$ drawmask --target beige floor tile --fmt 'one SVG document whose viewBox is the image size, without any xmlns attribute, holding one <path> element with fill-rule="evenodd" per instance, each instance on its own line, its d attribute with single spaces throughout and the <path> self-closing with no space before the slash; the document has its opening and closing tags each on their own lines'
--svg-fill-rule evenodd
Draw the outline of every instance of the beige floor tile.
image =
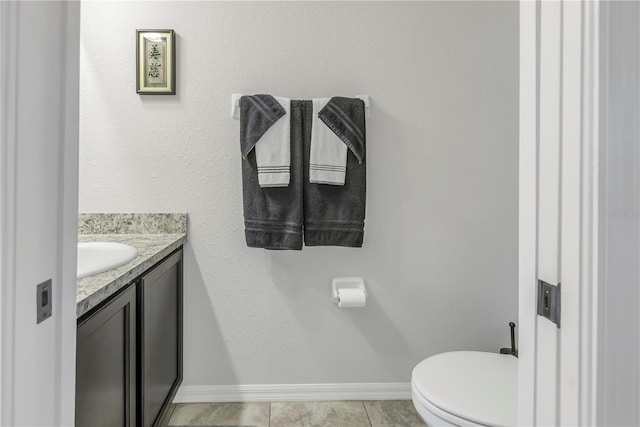
<svg viewBox="0 0 640 427">
<path fill-rule="evenodd" d="M 408 400 L 383 401 L 365 401 L 364 404 L 370 420 L 372 427 L 421 427 L 426 425 L 416 411 L 412 401 Z"/>
<path fill-rule="evenodd" d="M 252 427 L 269 427 L 269 403 L 195 403 L 191 404 L 176 404 L 168 426 L 219 426 L 229 427 L 233 426 Z"/>
<path fill-rule="evenodd" d="M 271 427 L 371 427 L 362 401 L 341 401 L 339 402 L 273 402 L 271 405 Z"/>
</svg>

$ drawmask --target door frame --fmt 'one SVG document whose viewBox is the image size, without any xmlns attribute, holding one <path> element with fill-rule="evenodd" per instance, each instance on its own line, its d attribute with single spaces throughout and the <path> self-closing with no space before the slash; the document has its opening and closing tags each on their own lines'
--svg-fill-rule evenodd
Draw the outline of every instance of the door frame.
<svg viewBox="0 0 640 427">
<path fill-rule="evenodd" d="M 599 246 L 601 230 L 602 195 L 601 182 L 601 153 L 600 121 L 602 117 L 600 83 L 600 72 L 602 60 L 600 50 L 601 26 L 601 5 L 599 1 L 584 1 L 580 11 L 573 11 L 576 19 L 581 15 L 582 21 L 581 36 L 582 56 L 579 68 L 582 76 L 581 93 L 581 120 L 575 125 L 580 126 L 581 137 L 580 166 L 574 188 L 581 193 L 579 210 L 580 228 L 577 232 L 580 240 L 580 264 L 577 270 L 579 276 L 579 313 L 577 314 L 578 352 L 568 363 L 579 363 L 579 368 L 576 372 L 579 382 L 575 400 L 578 404 L 575 415 L 567 421 L 575 420 L 577 425 L 597 425 L 598 413 L 600 409 L 597 388 L 600 349 L 602 345 L 600 334 L 599 298 L 602 284 L 599 278 L 604 261 Z M 572 377 L 563 377 L 564 386 L 572 382 Z"/>
<path fill-rule="evenodd" d="M 558 358 L 560 369 L 557 378 L 557 419 L 559 424 L 596 425 L 598 411 L 597 389 L 599 340 L 598 305 L 599 287 L 598 276 L 602 261 L 598 253 L 599 215 L 601 205 L 599 165 L 600 140 L 599 135 L 600 105 L 599 78 L 600 64 L 600 4 L 596 1 L 574 2 L 562 1 L 561 94 L 563 109 L 561 118 L 562 158 L 562 173 L 561 219 L 566 225 L 562 229 L 561 265 L 562 299 L 562 323 Z M 537 425 L 536 379 L 543 373 L 537 371 L 537 268 L 539 135 L 540 99 L 539 95 L 540 71 L 540 30 L 541 26 L 540 1 L 520 0 L 520 137 L 519 168 L 519 344 L 518 403 L 519 425 Z"/>
<path fill-rule="evenodd" d="M 80 1 L 63 1 L 38 4 L 27 2 L 0 2 L 0 282 L 0 425 L 20 425 L 29 424 L 73 426 L 75 415 L 76 266 L 78 187 Z M 51 63 L 59 77 L 60 92 L 45 95 L 30 87 L 24 68 L 29 68 L 21 52 L 31 49 L 35 37 L 51 40 L 58 54 Z M 35 314 L 36 286 L 42 279 L 32 280 L 36 275 L 52 279 L 52 316 L 38 325 Z M 46 219 L 47 235 L 23 233 L 30 238 L 20 239 L 15 230 L 28 228 L 30 218 Z M 54 254 L 42 261 L 29 263 L 28 248 L 45 247 Z M 33 128 L 34 124 L 57 129 L 45 138 L 37 137 L 25 130 Z M 49 171 L 55 168 L 55 179 L 49 180 L 24 173 L 35 167 Z M 37 153 L 44 147 L 54 147 L 55 155 L 50 158 L 34 155 L 25 149 L 25 145 Z M 29 202 L 47 195 L 51 209 L 32 209 L 38 204 Z M 43 101 L 57 114 L 31 108 Z M 46 26 L 42 25 L 42 15 L 53 12 Z M 48 374 L 44 379 L 38 370 L 46 370 Z"/>
<path fill-rule="evenodd" d="M 537 126 L 538 120 L 538 52 L 539 6 L 536 2 L 520 0 L 519 9 L 520 28 L 519 53 L 520 59 L 519 100 L 519 240 L 518 345 L 519 349 L 518 374 L 518 425 L 535 426 L 536 366 L 536 336 L 537 332 L 536 317 L 537 245 L 537 173 L 538 155 L 537 150 L 538 130 Z"/>
</svg>

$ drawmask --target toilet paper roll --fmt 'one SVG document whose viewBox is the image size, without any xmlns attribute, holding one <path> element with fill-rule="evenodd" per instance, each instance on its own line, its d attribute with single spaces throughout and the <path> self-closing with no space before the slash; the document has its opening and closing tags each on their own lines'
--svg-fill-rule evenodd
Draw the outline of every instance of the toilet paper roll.
<svg viewBox="0 0 640 427">
<path fill-rule="evenodd" d="M 366 304 L 366 295 L 364 290 L 360 289 L 339 289 L 337 293 L 338 293 L 338 308 L 364 307 Z"/>
</svg>

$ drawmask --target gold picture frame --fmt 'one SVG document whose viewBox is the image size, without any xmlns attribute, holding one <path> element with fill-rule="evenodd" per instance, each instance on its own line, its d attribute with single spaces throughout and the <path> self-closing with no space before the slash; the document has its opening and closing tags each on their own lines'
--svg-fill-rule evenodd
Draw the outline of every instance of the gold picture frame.
<svg viewBox="0 0 640 427">
<path fill-rule="evenodd" d="M 136 30 L 136 93 L 141 94 L 170 95 L 175 95 L 176 91 L 175 82 L 175 30 L 165 29 L 163 30 Z"/>
</svg>

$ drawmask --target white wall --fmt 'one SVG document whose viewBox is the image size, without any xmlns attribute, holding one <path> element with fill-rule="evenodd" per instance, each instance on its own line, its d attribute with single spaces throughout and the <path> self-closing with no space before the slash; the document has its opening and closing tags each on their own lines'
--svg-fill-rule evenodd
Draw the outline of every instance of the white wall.
<svg viewBox="0 0 640 427">
<path fill-rule="evenodd" d="M 82 9 L 81 91 L 80 212 L 187 211 L 190 215 L 190 235 L 185 257 L 185 385 L 300 383 L 408 382 L 413 365 L 430 354 L 457 349 L 497 350 L 508 345 L 508 322 L 517 318 L 518 7 L 517 2 L 422 2 L 418 3 L 350 2 L 160 2 L 122 3 L 86 2 Z M 230 94 L 273 93 L 298 99 L 337 95 L 370 94 L 373 103 L 368 127 L 368 200 L 364 249 L 306 248 L 301 252 L 280 252 L 246 248 L 244 243 L 238 122 L 229 118 Z M 140 96 L 135 93 L 135 28 L 175 28 L 177 35 L 177 96 Z M 338 310 L 328 299 L 331 276 L 360 275 L 366 279 L 370 298 L 365 309 Z"/>
<path fill-rule="evenodd" d="M 72 426 L 74 422 L 75 382 L 76 292 L 76 258 L 78 191 L 78 108 L 80 3 L 66 2 L 1 2 L 0 45 L 2 96 L 0 100 L 0 171 L 2 187 L 0 194 L 0 300 L 2 317 L 0 383 L 1 426 Z M 50 278 L 52 316 L 37 325 L 36 320 L 36 286 Z"/>
</svg>

